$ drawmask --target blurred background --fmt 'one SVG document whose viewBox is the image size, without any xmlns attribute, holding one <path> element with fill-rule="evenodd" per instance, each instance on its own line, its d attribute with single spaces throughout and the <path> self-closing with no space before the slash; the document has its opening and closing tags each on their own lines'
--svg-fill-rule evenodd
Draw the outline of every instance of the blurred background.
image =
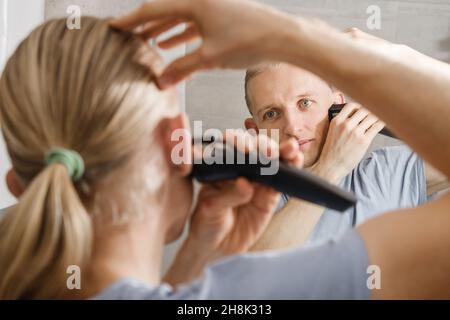
<svg viewBox="0 0 450 320">
<path fill-rule="evenodd" d="M 290 13 L 317 17 L 340 29 L 356 27 L 364 31 L 397 43 L 402 43 L 433 57 L 450 63 L 450 0 L 387 0 L 383 1 L 365 0 L 261 0 L 260 2 L 268 4 Z M 191 121 L 198 120 L 203 121 L 203 129 L 214 128 L 224 129 L 229 128 L 242 128 L 244 119 L 248 116 L 244 98 L 244 71 L 215 71 L 197 75 L 185 84 L 179 86 L 180 101 L 182 106 L 190 116 Z M 74 4 L 80 7 L 81 14 L 105 17 L 118 15 L 129 11 L 141 4 L 144 0 L 0 0 L 0 70 L 2 70 L 7 57 L 12 53 L 18 44 L 30 31 L 44 20 L 59 17 L 69 17 L 67 9 Z M 0 135 L 0 209 L 14 204 L 14 200 L 7 190 L 4 181 L 5 174 L 10 165 L 3 141 Z M 380 19 L 379 28 L 373 29 L 366 23 L 373 12 L 367 9 L 379 8 Z M 178 48 L 167 52 L 162 52 L 164 57 L 168 62 L 191 48 Z M 399 144 L 399 141 L 379 136 L 374 142 L 372 149 L 385 145 Z M 165 265 L 170 259 L 176 245 L 169 247 Z"/>
</svg>

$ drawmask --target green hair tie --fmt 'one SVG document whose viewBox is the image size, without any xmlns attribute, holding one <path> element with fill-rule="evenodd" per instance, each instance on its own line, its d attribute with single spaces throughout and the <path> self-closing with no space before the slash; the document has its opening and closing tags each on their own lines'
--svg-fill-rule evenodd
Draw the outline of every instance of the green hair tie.
<svg viewBox="0 0 450 320">
<path fill-rule="evenodd" d="M 65 165 L 68 171 L 69 175 L 74 182 L 79 181 L 83 176 L 85 171 L 85 167 L 84 162 L 80 154 L 76 151 L 59 148 L 54 148 L 49 151 L 46 155 L 45 160 L 46 165 L 50 165 L 55 163 L 59 163 Z"/>
</svg>

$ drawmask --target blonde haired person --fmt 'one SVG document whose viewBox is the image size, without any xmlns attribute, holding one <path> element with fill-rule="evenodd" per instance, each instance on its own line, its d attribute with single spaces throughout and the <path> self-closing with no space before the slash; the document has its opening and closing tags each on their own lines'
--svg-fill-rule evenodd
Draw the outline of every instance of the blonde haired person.
<svg viewBox="0 0 450 320">
<path fill-rule="evenodd" d="M 176 214 L 168 208 L 154 209 L 146 224 L 134 224 L 134 232 L 126 233 L 131 224 L 100 235 L 95 239 L 100 243 L 110 242 L 110 246 L 94 248 L 93 267 L 84 296 L 104 299 L 135 298 L 337 298 L 448 297 L 450 259 L 448 248 L 450 237 L 448 232 L 450 197 L 444 196 L 421 207 L 387 214 L 364 224 L 337 241 L 309 249 L 297 249 L 281 253 L 249 254 L 228 259 L 207 269 L 197 281 L 174 289 L 160 283 L 156 274 L 158 254 L 149 255 L 149 248 L 137 250 L 143 243 L 161 251 L 164 236 L 170 229 L 167 220 Z M 188 21 L 192 23 L 183 34 L 164 42 L 167 48 L 201 36 L 205 41 L 197 51 L 179 59 L 166 69 L 158 81 L 160 87 L 167 87 L 200 69 L 215 67 L 246 67 L 252 63 L 277 59 L 299 65 L 317 74 L 360 100 L 428 160 L 445 174 L 450 176 L 450 144 L 446 119 L 449 114 L 450 97 L 445 89 L 450 85 L 450 67 L 393 45 L 369 40 L 355 41 L 322 24 L 306 24 L 304 19 L 293 18 L 250 1 L 165 0 L 148 3 L 138 11 L 114 23 L 115 27 L 131 30 L 144 23 L 148 28 L 140 35 L 145 38 L 171 28 L 180 21 Z M 18 142 L 25 131 L 13 132 L 5 130 L 9 150 L 25 152 L 27 161 L 35 160 L 42 173 L 33 180 L 23 195 L 32 195 L 34 184 L 40 183 L 47 170 L 64 169 L 56 163 L 44 168 L 42 159 L 50 146 L 45 146 L 38 156 L 30 155 Z M 245 220 L 241 215 L 224 215 L 230 219 L 213 219 L 214 235 L 242 225 Z M 382 289 L 371 292 L 367 286 L 367 266 L 375 263 L 382 269 Z M 10 86 L 3 89 L 4 79 L 18 73 L 7 70 L 3 76 L 0 91 L 2 98 L 1 115 L 3 125 L 8 127 L 10 119 L 4 114 L 17 115 L 17 106 L 6 112 L 3 95 L 14 91 Z M 110 175 L 105 192 L 118 199 L 124 199 L 121 184 L 127 175 Z M 174 168 L 167 159 L 160 159 L 169 171 L 165 186 L 183 181 L 180 177 L 190 169 Z M 202 250 L 211 243 L 199 242 L 187 247 L 195 258 L 202 252 L 228 252 L 214 240 L 211 250 Z M 181 189 L 176 189 L 176 197 L 171 197 L 170 204 L 178 200 L 179 225 L 183 225 L 190 200 L 181 201 Z M 265 197 L 261 197 L 256 203 L 260 215 L 270 218 L 271 201 L 263 211 L 260 206 Z M 34 277 L 19 293 L 14 292 L 8 296 L 20 297 L 38 282 Z M 148 193 L 148 204 L 159 206 L 165 198 L 158 193 L 155 201 L 149 201 L 157 193 Z M 153 152 L 166 145 L 167 136 L 160 134 L 160 144 L 154 144 Z M 80 89 L 77 96 L 98 101 L 98 95 L 88 95 Z M 55 122 L 51 128 L 58 128 L 64 137 L 65 123 Z M 128 175 L 143 171 L 140 167 L 130 165 Z M 0 292 L 4 298 L 8 281 L 2 279 Z M 89 169 L 89 155 L 77 150 Z M 1 258 L 9 249 L 1 238 Z M 441 115 L 432 122 L 428 114 L 429 110 Z M 243 243 L 242 237 L 230 237 L 231 243 Z M 36 252 L 30 241 L 27 259 Z M 59 257 L 55 251 L 42 250 L 51 257 Z M 221 202 L 228 204 L 243 190 Z M 94 159 L 109 150 L 95 150 Z M 424 91 L 422 95 L 409 96 L 403 93 Z M 17 65 L 32 66 L 27 59 Z M 128 47 L 123 46 L 117 53 L 128 52 Z M 18 210 L 11 210 L 6 218 L 11 218 Z M 417 135 L 415 130 L 425 132 L 429 135 Z M 207 201 L 203 208 L 210 208 L 211 201 Z M 37 73 L 45 78 L 52 73 Z M 18 233 L 7 228 L 12 237 Z M 91 141 L 98 141 L 99 137 L 91 136 Z M 41 273 L 51 277 L 43 267 Z M 62 147 L 75 149 L 76 144 Z M 114 193 L 113 182 L 120 192 Z M 102 131 L 105 125 L 95 123 Z M 194 265 L 203 259 L 192 259 Z M 27 116 L 33 109 L 25 108 Z M 427 110 L 421 107 L 429 102 Z M 159 167 L 159 175 L 165 172 Z M 37 200 L 32 196 L 29 203 Z M 30 262 L 25 258 L 22 265 Z M 109 166 L 103 162 L 102 169 Z M 127 139 L 128 146 L 134 143 Z M 143 277 L 145 273 L 154 277 Z M 0 234 L 6 234 L 3 227 Z M 248 197 L 240 201 L 246 203 Z"/>
<path fill-rule="evenodd" d="M 174 90 L 160 91 L 154 81 L 160 58 L 145 42 L 130 33 L 111 29 L 106 21 L 84 16 L 81 30 L 67 30 L 64 19 L 50 21 L 37 28 L 21 44 L 9 60 L 0 80 L 0 122 L 13 167 L 7 177 L 9 189 L 19 198 L 19 203 L 0 218 L 0 299 L 90 298 L 120 279 L 134 279 L 159 288 L 163 245 L 179 237 L 190 215 L 193 195 L 190 160 L 177 166 L 170 160 L 173 147 L 182 143 L 189 157 L 191 147 L 188 135 L 180 141 L 170 137 L 177 128 L 189 132 L 184 114 L 179 111 Z M 207 262 L 234 253 L 246 251 L 263 230 L 280 195 L 268 188 L 252 184 L 243 179 L 203 187 L 191 224 L 191 231 L 175 263 L 166 276 L 165 281 L 175 283 L 198 277 Z M 81 290 L 68 290 L 67 283 L 71 265 L 81 269 Z M 300 160 L 291 144 L 280 150 L 288 161 L 298 164 Z M 231 133 L 227 138 L 237 138 L 239 134 Z M 158 292 L 165 292 L 165 285 Z"/>
</svg>

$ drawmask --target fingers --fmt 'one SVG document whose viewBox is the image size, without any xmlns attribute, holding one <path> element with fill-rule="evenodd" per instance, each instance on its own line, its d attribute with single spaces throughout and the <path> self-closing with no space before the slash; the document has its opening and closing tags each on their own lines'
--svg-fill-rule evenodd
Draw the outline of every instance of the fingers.
<svg viewBox="0 0 450 320">
<path fill-rule="evenodd" d="M 256 136 L 257 142 L 257 147 L 258 153 L 268 159 L 278 159 L 280 155 L 279 150 L 279 144 L 265 134 L 261 134 Z"/>
<path fill-rule="evenodd" d="M 356 127 L 360 125 L 360 124 L 369 114 L 368 110 L 367 110 L 363 108 L 359 108 L 349 119 L 349 123 L 352 127 Z"/>
<path fill-rule="evenodd" d="M 378 132 L 374 134 L 368 134 L 367 130 L 373 126 L 373 125 L 379 121 L 379 119 L 364 108 L 360 108 L 349 118 L 350 128 L 354 128 L 355 132 L 359 134 L 362 137 L 366 137 L 370 141 L 375 137 Z"/>
<path fill-rule="evenodd" d="M 177 1 L 175 0 L 171 1 L 157 0 L 155 1 L 145 3 L 134 11 L 122 17 L 110 21 L 110 25 L 115 28 L 130 31 L 139 26 L 147 22 L 159 19 L 163 19 L 178 18 L 182 17 L 187 18 L 191 16 L 190 7 L 187 1 Z"/>
<path fill-rule="evenodd" d="M 363 136 L 366 135 L 370 137 L 374 138 L 377 133 L 383 128 L 376 125 L 373 129 L 372 127 L 379 122 L 379 119 L 372 114 L 367 110 L 360 105 L 355 103 L 348 103 L 336 117 L 340 123 L 345 123 L 346 127 L 351 131 L 355 130 Z M 368 129 L 371 129 L 370 134 L 369 133 Z"/>
<path fill-rule="evenodd" d="M 188 77 L 195 72 L 200 70 L 204 68 L 204 63 L 200 56 L 200 52 L 201 51 L 197 50 L 173 61 L 165 70 L 162 75 L 158 78 L 157 82 L 160 89 L 165 89 L 173 85 L 174 85 Z"/>
<path fill-rule="evenodd" d="M 344 30 L 344 34 L 346 34 L 353 38 L 358 39 L 374 40 L 375 41 L 385 42 L 385 40 L 372 35 L 364 32 L 357 28 L 353 27 Z"/>
<path fill-rule="evenodd" d="M 353 103 L 347 103 L 342 109 L 339 113 L 335 118 L 336 120 L 334 121 L 343 121 L 348 118 L 354 113 L 355 113 L 359 106 Z"/>
<path fill-rule="evenodd" d="M 254 183 L 254 193 L 250 203 L 248 205 L 252 207 L 257 210 L 247 210 L 248 213 L 260 215 L 263 214 L 269 214 L 273 213 L 280 199 L 280 193 L 273 189 L 269 187 L 260 184 Z"/>
<path fill-rule="evenodd" d="M 280 144 L 280 157 L 284 160 L 298 168 L 302 168 L 303 167 L 304 157 L 302 152 L 300 151 L 298 143 L 294 138 L 292 138 Z"/>
<path fill-rule="evenodd" d="M 246 153 L 257 152 L 263 156 L 269 159 L 278 159 L 279 155 L 279 148 L 278 144 L 272 139 L 266 135 L 263 134 L 254 136 L 247 131 L 241 130 L 227 130 L 224 136 L 224 141 L 230 145 L 234 146 L 239 152 Z"/>
<path fill-rule="evenodd" d="M 209 211 L 211 210 L 218 211 L 223 209 L 235 207 L 249 202 L 254 194 L 254 186 L 244 178 L 237 178 L 239 179 L 217 183 L 213 186 L 209 185 L 204 186 L 199 195 L 199 204 L 203 207 L 200 209 Z M 214 212 L 210 213 L 214 215 Z"/>
<path fill-rule="evenodd" d="M 357 129 L 362 133 L 366 133 L 366 132 L 372 125 L 376 123 L 379 119 L 372 114 L 369 113 L 365 119 L 360 123 Z"/>
<path fill-rule="evenodd" d="M 182 44 L 185 44 L 199 37 L 199 33 L 198 28 L 194 25 L 190 25 L 185 31 L 158 43 L 158 46 L 163 49 L 170 49 Z"/>
<path fill-rule="evenodd" d="M 235 147 L 238 151 L 245 154 L 257 151 L 257 138 L 251 135 L 247 132 L 243 130 L 226 130 L 224 137 L 224 142 L 230 145 Z"/>
<path fill-rule="evenodd" d="M 181 23 L 186 22 L 182 19 L 172 19 L 168 20 L 164 20 L 159 22 L 153 23 L 152 23 L 141 30 L 137 32 L 137 35 L 143 39 L 146 40 L 158 37 L 160 35 L 176 26 Z"/>
<path fill-rule="evenodd" d="M 385 123 L 379 120 L 373 124 L 366 132 L 366 133 L 370 138 L 374 138 L 385 126 Z"/>
</svg>

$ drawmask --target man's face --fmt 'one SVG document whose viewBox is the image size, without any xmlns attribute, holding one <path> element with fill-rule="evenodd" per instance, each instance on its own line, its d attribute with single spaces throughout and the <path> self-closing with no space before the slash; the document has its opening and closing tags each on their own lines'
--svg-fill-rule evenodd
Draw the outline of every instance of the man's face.
<svg viewBox="0 0 450 320">
<path fill-rule="evenodd" d="M 328 84 L 316 76 L 304 70 L 286 64 L 282 64 L 273 67 L 269 67 L 249 81 L 248 88 L 248 93 L 251 103 L 253 119 L 247 119 L 246 128 L 268 129 L 270 136 L 270 129 L 279 129 L 280 143 L 294 137 L 299 142 L 300 150 L 304 153 L 305 161 L 305 167 L 310 167 L 318 160 L 327 135 L 329 123 L 328 116 L 328 110 L 333 103 L 343 103 L 343 94 L 333 91 Z"/>
</svg>

